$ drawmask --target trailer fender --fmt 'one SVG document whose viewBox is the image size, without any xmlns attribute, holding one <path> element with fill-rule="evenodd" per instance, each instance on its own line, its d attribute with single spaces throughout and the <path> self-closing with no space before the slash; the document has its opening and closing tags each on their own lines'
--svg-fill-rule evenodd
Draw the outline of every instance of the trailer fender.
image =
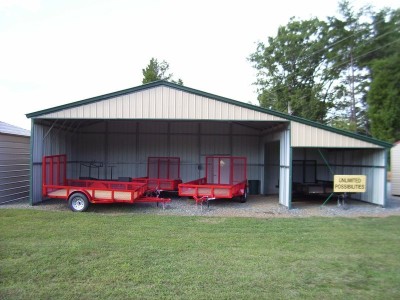
<svg viewBox="0 0 400 300">
<path fill-rule="evenodd" d="M 85 190 L 76 190 L 72 192 L 68 195 L 68 199 L 70 199 L 73 195 L 77 193 L 81 193 L 85 195 L 90 203 L 94 203 L 93 202 L 91 195 Z"/>
</svg>

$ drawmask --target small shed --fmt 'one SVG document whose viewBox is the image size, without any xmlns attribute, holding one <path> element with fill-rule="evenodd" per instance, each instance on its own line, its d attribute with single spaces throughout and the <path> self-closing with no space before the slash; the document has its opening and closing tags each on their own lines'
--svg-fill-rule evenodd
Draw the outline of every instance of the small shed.
<svg viewBox="0 0 400 300">
<path fill-rule="evenodd" d="M 396 196 L 400 196 L 400 141 L 397 141 L 391 149 L 391 194 Z"/>
<path fill-rule="evenodd" d="M 0 121 L 0 204 L 6 203 L 19 200 L 29 200 L 30 172 L 30 131 L 22 128 L 5 123 Z"/>
</svg>

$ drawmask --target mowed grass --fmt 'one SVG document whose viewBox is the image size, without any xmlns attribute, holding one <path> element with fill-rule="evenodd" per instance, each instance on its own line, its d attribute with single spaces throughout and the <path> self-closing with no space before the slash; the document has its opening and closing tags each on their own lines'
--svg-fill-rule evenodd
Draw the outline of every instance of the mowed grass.
<svg viewBox="0 0 400 300">
<path fill-rule="evenodd" d="M 82 213 L 2 209 L 0 215 L 0 299 L 221 299 L 377 299 L 400 299 L 400 217 L 376 218 L 302 218 L 280 219 L 222 218 L 139 215 L 104 215 L 93 213 Z"/>
</svg>

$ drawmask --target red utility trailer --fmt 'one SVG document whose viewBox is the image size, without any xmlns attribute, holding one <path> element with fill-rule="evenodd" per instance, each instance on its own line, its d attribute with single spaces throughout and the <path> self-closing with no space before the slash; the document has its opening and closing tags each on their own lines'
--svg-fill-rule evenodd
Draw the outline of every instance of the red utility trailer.
<svg viewBox="0 0 400 300">
<path fill-rule="evenodd" d="M 151 202 L 162 203 L 164 208 L 165 202 L 170 202 L 171 198 L 163 198 L 147 196 L 148 187 L 146 183 L 138 182 L 125 182 L 102 180 L 89 180 L 67 179 L 67 160 L 66 155 L 60 155 L 44 156 L 42 166 L 42 197 L 53 198 L 59 198 L 68 200 L 68 204 L 71 210 L 76 211 L 85 211 L 90 203 L 128 203 Z"/>
<path fill-rule="evenodd" d="M 132 179 L 133 182 L 146 183 L 149 190 L 156 191 L 178 191 L 178 184 L 182 183 L 182 180 L 180 178 L 180 157 L 148 157 L 147 172 L 147 176 Z"/>
<path fill-rule="evenodd" d="M 180 184 L 179 185 L 179 196 L 184 196 L 193 197 L 197 203 L 209 202 L 207 201 L 220 198 L 227 199 L 231 199 L 235 197 L 240 197 L 241 202 L 246 202 L 247 198 L 247 168 L 246 157 L 220 156 L 208 156 L 206 159 L 206 177 Z"/>
</svg>

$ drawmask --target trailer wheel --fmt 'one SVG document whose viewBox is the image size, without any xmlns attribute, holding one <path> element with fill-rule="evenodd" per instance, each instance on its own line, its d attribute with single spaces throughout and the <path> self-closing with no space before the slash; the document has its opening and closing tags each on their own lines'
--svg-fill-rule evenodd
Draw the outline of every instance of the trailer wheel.
<svg viewBox="0 0 400 300">
<path fill-rule="evenodd" d="M 68 204 L 70 209 L 75 212 L 81 212 L 86 211 L 89 205 L 89 202 L 86 196 L 82 193 L 76 193 L 69 197 Z"/>
<path fill-rule="evenodd" d="M 245 203 L 247 200 L 247 187 L 245 187 L 244 190 L 244 192 L 242 196 L 240 197 L 240 201 L 241 203 Z"/>
</svg>

